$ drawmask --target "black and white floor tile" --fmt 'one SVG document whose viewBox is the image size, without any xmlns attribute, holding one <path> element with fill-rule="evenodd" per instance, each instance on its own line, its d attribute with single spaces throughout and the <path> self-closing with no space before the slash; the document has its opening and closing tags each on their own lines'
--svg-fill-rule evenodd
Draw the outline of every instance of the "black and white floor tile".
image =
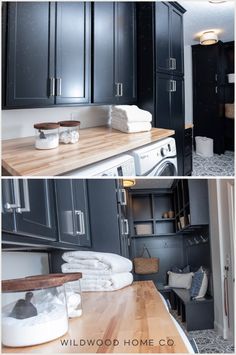
<svg viewBox="0 0 236 355">
<path fill-rule="evenodd" d="M 234 353 L 234 349 L 233 344 L 229 341 L 225 340 L 222 336 L 218 335 L 215 330 L 203 330 L 201 331 L 192 331 L 188 332 L 188 336 L 195 339 L 197 345 L 200 353 Z"/>
<path fill-rule="evenodd" d="M 198 155 L 194 152 L 193 155 L 193 169 L 192 176 L 234 176 L 234 152 L 230 151 L 226 151 L 225 154 L 220 155 L 214 154 L 214 157 L 204 158 Z"/>
<path fill-rule="evenodd" d="M 189 332 L 186 330 L 185 323 L 182 323 L 181 320 L 180 316 L 178 316 L 176 311 L 175 310 L 171 310 L 172 315 L 173 315 L 180 325 L 188 337 L 190 339 L 194 339 L 197 345 L 200 354 L 201 353 L 208 353 L 212 354 L 217 353 L 234 353 L 234 346 L 231 341 L 225 340 L 222 336 L 218 335 L 216 331 L 213 329 L 205 330 L 189 331 Z"/>
</svg>

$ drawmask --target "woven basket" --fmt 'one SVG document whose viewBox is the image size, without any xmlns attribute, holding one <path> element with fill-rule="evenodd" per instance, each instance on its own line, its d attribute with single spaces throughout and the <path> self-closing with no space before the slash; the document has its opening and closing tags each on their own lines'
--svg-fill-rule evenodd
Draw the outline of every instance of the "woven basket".
<svg viewBox="0 0 236 355">
<path fill-rule="evenodd" d="M 138 257 L 140 258 L 134 258 L 133 260 L 134 268 L 134 272 L 137 274 L 150 274 L 157 273 L 159 269 L 159 259 L 157 258 L 144 258 Z"/>
<path fill-rule="evenodd" d="M 225 106 L 225 117 L 229 118 L 234 119 L 234 103 L 226 103 Z"/>
<path fill-rule="evenodd" d="M 150 274 L 157 273 L 159 270 L 159 259 L 155 257 L 151 257 L 151 256 L 147 248 L 144 245 L 143 250 L 141 256 L 133 259 L 134 271 L 137 274 Z M 145 252 L 146 251 L 149 257 L 147 258 L 143 257 L 143 256 Z"/>
</svg>

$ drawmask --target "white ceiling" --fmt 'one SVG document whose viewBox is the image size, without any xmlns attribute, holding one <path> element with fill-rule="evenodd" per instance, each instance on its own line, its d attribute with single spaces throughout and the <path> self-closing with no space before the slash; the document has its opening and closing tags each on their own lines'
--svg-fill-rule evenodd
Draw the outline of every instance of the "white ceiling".
<svg viewBox="0 0 236 355">
<path fill-rule="evenodd" d="M 187 45 L 199 44 L 199 38 L 201 33 L 207 30 L 216 30 L 218 35 L 219 39 L 225 42 L 234 40 L 234 19 L 235 1 L 227 1 L 223 3 L 217 4 L 213 4 L 206 0 L 191 1 L 185 0 L 181 0 L 177 2 L 186 9 L 186 13 L 184 15 L 184 44 Z"/>
<path fill-rule="evenodd" d="M 133 186 L 132 189 L 160 189 L 171 188 L 172 185 L 174 180 L 172 179 L 153 178 L 141 179 L 136 178 L 136 185 Z"/>
</svg>

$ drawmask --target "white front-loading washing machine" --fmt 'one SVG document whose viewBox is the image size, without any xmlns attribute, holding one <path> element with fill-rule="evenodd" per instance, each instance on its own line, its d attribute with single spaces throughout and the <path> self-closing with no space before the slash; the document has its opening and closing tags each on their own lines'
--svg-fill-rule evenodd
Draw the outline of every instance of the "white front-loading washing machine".
<svg viewBox="0 0 236 355">
<path fill-rule="evenodd" d="M 78 176 L 82 177 L 99 176 L 136 176 L 134 158 L 128 154 L 122 154 L 120 155 L 106 159 L 79 169 L 74 170 L 63 175 L 70 176 Z"/>
<path fill-rule="evenodd" d="M 177 156 L 175 139 L 170 137 L 161 140 L 155 143 L 153 143 L 129 152 L 134 158 L 135 162 L 135 167 L 137 176 L 175 176 L 178 174 L 177 167 Z"/>
</svg>

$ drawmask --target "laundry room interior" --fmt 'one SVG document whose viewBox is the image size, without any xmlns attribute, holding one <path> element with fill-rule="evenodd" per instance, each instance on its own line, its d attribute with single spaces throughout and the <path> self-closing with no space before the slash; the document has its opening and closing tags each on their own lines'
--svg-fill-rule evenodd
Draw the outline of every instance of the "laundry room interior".
<svg viewBox="0 0 236 355">
<path fill-rule="evenodd" d="M 82 273 L 80 280 L 82 303 L 79 313 L 69 307 L 69 325 L 67 339 L 79 334 L 82 339 L 88 337 L 87 328 L 92 326 L 94 337 L 101 337 L 101 326 L 105 333 L 110 326 L 107 312 L 115 317 L 122 317 L 119 306 L 132 318 L 145 309 L 149 309 L 148 313 L 141 317 L 149 317 L 149 311 L 163 329 L 168 325 L 168 334 L 177 331 L 172 329 L 174 322 L 179 330 L 176 339 L 175 351 L 209 353 L 221 352 L 230 353 L 234 351 L 234 298 L 233 294 L 234 262 L 234 181 L 230 179 L 164 179 L 158 178 L 114 179 L 19 179 L 5 178 L 2 182 L 2 268 L 3 290 L 3 336 L 4 352 L 57 351 L 61 349 L 59 340 L 48 339 L 47 344 L 41 344 L 43 338 L 38 339 L 32 327 L 32 338 L 36 343 L 26 337 L 9 338 L 8 318 L 5 313 L 24 292 L 11 292 L 16 289 L 26 291 L 28 283 L 32 290 L 33 304 L 40 308 L 37 282 L 41 282 L 41 292 L 46 292 L 49 285 L 49 279 L 43 288 L 44 276 L 51 276 L 54 287 L 61 276 L 68 277 Z M 139 347 L 139 352 L 168 352 L 174 349 L 167 346 L 151 348 L 146 345 Z M 88 347 L 76 347 L 79 352 L 101 351 L 114 352 L 114 347 Z M 190 297 L 194 277 L 202 275 L 200 291 L 194 297 Z M 121 328 L 120 337 L 129 335 L 133 328 L 128 329 L 117 318 L 116 327 Z M 117 271 L 113 274 L 101 270 L 102 262 L 108 261 Z M 132 348 L 119 347 L 120 351 L 132 352 Z M 70 353 L 74 349 L 72 345 L 63 350 Z M 156 331 L 155 322 L 150 327 L 150 332 Z M 140 327 L 139 322 L 134 317 L 135 327 Z M 162 296 L 162 301 L 157 300 L 157 294 Z M 73 285 L 74 292 L 78 292 L 78 287 Z M 18 335 L 18 328 L 14 326 L 14 330 Z M 49 308 L 50 298 L 46 299 Z M 106 304 L 100 299 L 101 294 Z"/>
<path fill-rule="evenodd" d="M 91 176 L 112 176 L 116 175 L 133 176 L 232 176 L 234 172 L 234 1 L 182 1 L 176 2 L 54 2 L 2 2 L 2 57 L 2 157 L 3 175 L 32 176 L 44 176 L 67 175 L 82 177 Z"/>
</svg>

